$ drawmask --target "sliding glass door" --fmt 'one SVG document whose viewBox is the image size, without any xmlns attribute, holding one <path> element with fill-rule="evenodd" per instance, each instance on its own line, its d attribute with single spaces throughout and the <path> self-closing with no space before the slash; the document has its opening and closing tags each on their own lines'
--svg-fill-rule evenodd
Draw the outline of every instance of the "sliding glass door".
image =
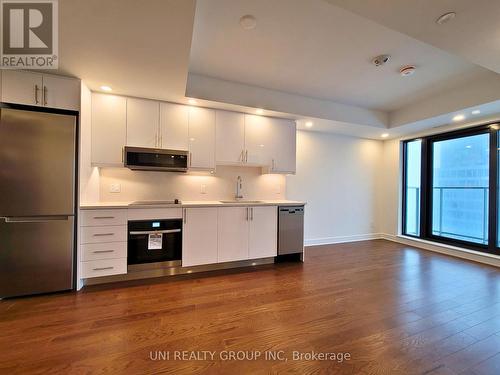
<svg viewBox="0 0 500 375">
<path fill-rule="evenodd" d="M 432 142 L 432 235 L 436 236 L 482 244 L 488 244 L 488 211 L 489 189 L 489 134 L 487 133 Z"/>
<path fill-rule="evenodd" d="M 421 138 L 404 142 L 403 201 L 403 234 L 435 241 L 442 242 L 500 255 L 498 238 L 500 233 L 499 218 L 500 210 L 497 187 L 500 183 L 497 169 L 500 164 L 500 155 L 499 150 L 500 138 L 498 124 L 487 124 L 479 127 Z"/>
</svg>

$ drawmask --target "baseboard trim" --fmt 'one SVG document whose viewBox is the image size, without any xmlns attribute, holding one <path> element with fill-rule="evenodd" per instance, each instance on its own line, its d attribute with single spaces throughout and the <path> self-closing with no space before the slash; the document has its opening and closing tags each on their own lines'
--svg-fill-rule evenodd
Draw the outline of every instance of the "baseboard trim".
<svg viewBox="0 0 500 375">
<path fill-rule="evenodd" d="M 341 236 L 331 237 L 312 239 L 306 239 L 304 242 L 306 246 L 313 246 L 334 244 L 343 243 L 362 241 L 379 239 L 383 238 L 383 234 L 379 233 L 372 233 L 370 234 L 364 234 L 348 236 Z"/>
</svg>

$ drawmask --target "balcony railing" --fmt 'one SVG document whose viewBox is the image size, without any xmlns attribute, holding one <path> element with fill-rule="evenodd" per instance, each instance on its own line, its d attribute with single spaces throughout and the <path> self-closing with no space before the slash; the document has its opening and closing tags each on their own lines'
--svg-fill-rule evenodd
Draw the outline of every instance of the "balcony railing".
<svg viewBox="0 0 500 375">
<path fill-rule="evenodd" d="M 433 188 L 433 226 L 432 231 L 433 235 L 479 243 L 488 244 L 488 207 L 489 187 L 445 187 L 441 186 Z M 477 235 L 456 232 L 444 229 L 442 224 L 447 222 L 443 210 L 444 204 L 454 204 L 450 198 L 446 199 L 446 193 L 452 191 L 469 192 L 474 195 L 466 194 L 459 199 L 454 200 L 457 205 L 457 210 L 460 210 L 459 204 L 466 201 L 479 200 L 479 204 L 471 210 L 478 213 L 481 218 L 481 233 Z M 407 234 L 418 235 L 418 230 L 420 226 L 420 187 L 407 187 L 407 207 L 411 204 L 408 200 L 413 199 L 415 206 L 415 213 L 413 221 L 410 222 L 414 225 L 407 225 Z M 407 224 L 409 219 L 407 216 Z"/>
</svg>

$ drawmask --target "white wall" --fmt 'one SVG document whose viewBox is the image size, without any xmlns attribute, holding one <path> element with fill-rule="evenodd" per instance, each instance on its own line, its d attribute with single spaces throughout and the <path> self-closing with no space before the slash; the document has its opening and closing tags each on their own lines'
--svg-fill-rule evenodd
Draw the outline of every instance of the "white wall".
<svg viewBox="0 0 500 375">
<path fill-rule="evenodd" d="M 370 140 L 345 136 L 305 131 L 297 131 L 297 173 L 287 177 L 287 199 L 307 201 L 305 223 L 305 234 L 306 244 L 332 243 L 360 239 L 371 238 L 380 231 L 377 215 L 382 211 L 381 188 L 384 150 L 382 141 Z"/>
<path fill-rule="evenodd" d="M 134 171 L 124 168 L 101 168 L 100 173 L 100 200 L 108 202 L 146 200 L 171 200 L 177 198 L 183 200 L 210 200 L 233 199 L 235 195 L 237 175 L 241 176 L 243 180 L 243 194 L 246 199 L 285 199 L 285 177 L 281 175 L 261 175 L 261 168 L 218 166 L 215 175 L 205 174 L 189 174 L 141 171 Z M 121 193 L 110 193 L 110 184 L 121 184 Z M 201 185 L 205 185 L 206 194 L 201 194 Z"/>
</svg>

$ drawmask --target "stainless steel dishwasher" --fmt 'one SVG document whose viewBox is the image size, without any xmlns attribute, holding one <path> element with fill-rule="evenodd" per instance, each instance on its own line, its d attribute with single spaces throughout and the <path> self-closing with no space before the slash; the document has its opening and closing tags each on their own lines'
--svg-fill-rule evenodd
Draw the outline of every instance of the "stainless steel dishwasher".
<svg viewBox="0 0 500 375">
<path fill-rule="evenodd" d="M 299 254 L 303 254 L 304 244 L 304 206 L 283 206 L 278 208 L 279 212 L 278 219 L 278 255 Z"/>
</svg>

